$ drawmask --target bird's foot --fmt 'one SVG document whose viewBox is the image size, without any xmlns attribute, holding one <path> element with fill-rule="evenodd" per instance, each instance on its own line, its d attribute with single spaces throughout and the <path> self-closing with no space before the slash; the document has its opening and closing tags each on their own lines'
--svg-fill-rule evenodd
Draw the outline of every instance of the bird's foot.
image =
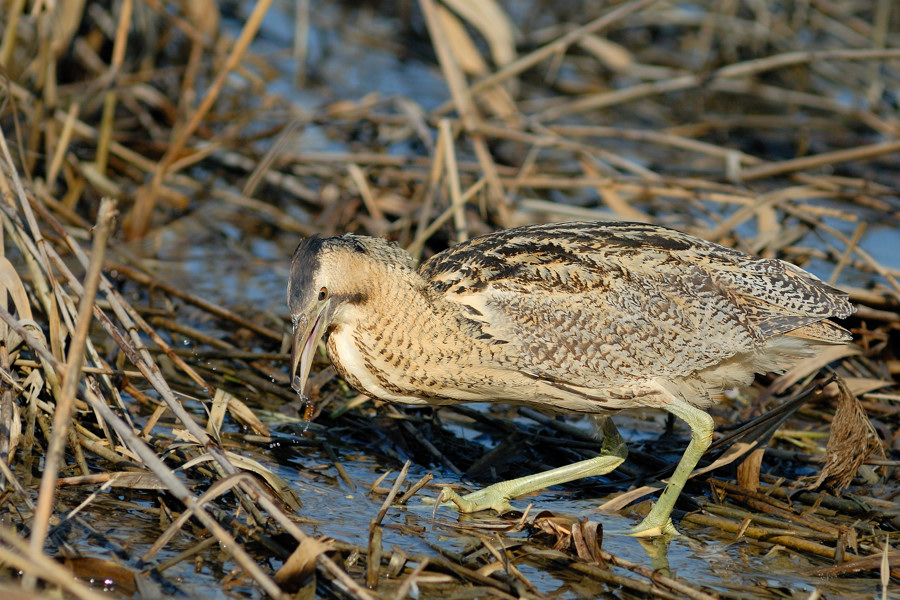
<svg viewBox="0 0 900 600">
<path fill-rule="evenodd" d="M 660 522 L 660 520 L 653 518 L 653 513 L 649 514 L 640 524 L 629 530 L 628 535 L 639 538 L 648 538 L 664 536 L 679 536 L 680 532 L 676 529 L 670 517 L 666 516 L 664 521 Z"/>
<path fill-rule="evenodd" d="M 461 496 L 449 487 L 443 488 L 436 502 L 440 502 L 442 506 L 455 506 L 460 513 L 471 513 L 490 509 L 502 514 L 514 510 L 502 489 L 498 488 L 499 483 L 474 492 Z"/>
</svg>

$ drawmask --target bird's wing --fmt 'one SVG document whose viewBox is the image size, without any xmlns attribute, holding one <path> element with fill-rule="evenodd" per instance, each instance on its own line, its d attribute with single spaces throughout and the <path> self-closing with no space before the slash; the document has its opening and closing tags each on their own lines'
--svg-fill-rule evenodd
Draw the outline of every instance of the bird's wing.
<svg viewBox="0 0 900 600">
<path fill-rule="evenodd" d="M 513 229 L 476 238 L 433 257 L 420 268 L 433 301 L 457 303 L 463 315 L 478 325 L 483 336 L 515 346 L 516 368 L 577 386 L 598 387 L 653 378 L 683 377 L 760 345 L 765 338 L 816 322 L 844 310 L 840 294 L 800 269 L 780 261 L 760 259 L 662 227 L 640 224 L 576 223 Z"/>
</svg>

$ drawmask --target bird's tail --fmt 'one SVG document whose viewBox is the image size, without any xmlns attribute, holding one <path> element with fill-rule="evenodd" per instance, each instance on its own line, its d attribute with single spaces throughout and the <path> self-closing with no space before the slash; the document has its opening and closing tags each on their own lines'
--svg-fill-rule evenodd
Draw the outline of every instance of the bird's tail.
<svg viewBox="0 0 900 600">
<path fill-rule="evenodd" d="M 818 344 L 840 344 L 852 341 L 852 335 L 849 331 L 829 320 L 821 320 L 784 333 L 785 335 L 802 339 Z"/>
</svg>

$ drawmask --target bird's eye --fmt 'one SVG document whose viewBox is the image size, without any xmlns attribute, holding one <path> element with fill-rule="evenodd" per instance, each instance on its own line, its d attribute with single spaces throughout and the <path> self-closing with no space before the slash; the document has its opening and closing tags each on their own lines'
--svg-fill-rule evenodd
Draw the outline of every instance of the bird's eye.
<svg viewBox="0 0 900 600">
<path fill-rule="evenodd" d="M 326 287 L 322 287 L 319 292 L 318 296 L 318 300 L 321 301 L 325 300 L 327 298 L 328 292 Z"/>
</svg>

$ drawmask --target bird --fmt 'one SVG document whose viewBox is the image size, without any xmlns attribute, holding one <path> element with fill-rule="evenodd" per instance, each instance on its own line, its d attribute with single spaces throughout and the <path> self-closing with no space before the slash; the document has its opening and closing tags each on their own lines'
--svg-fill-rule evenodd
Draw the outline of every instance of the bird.
<svg viewBox="0 0 900 600">
<path fill-rule="evenodd" d="M 650 224 L 595 221 L 527 225 L 484 234 L 441 251 L 418 265 L 404 249 L 384 239 L 353 234 L 325 238 L 317 234 L 302 240 L 293 254 L 286 296 L 293 329 L 290 378 L 293 389 L 303 397 L 318 342 L 322 341 L 337 372 L 356 391 L 387 402 L 434 406 L 471 402 L 497 402 L 599 416 L 604 437 L 601 455 L 544 472 L 494 484 L 461 497 L 446 486 L 436 500 L 465 512 L 511 510 L 510 500 L 555 485 L 610 472 L 624 461 L 628 451 L 610 416 L 625 409 L 662 408 L 687 423 L 692 437 L 663 492 L 630 535 L 648 537 L 678 535 L 670 514 L 690 474 L 712 441 L 714 422 L 706 410 L 721 399 L 723 390 L 750 385 L 757 373 L 782 372 L 827 345 L 851 343 L 853 335 L 830 318 L 846 318 L 855 311 L 846 294 L 799 267 L 779 259 L 758 257 L 665 227 Z"/>
</svg>

